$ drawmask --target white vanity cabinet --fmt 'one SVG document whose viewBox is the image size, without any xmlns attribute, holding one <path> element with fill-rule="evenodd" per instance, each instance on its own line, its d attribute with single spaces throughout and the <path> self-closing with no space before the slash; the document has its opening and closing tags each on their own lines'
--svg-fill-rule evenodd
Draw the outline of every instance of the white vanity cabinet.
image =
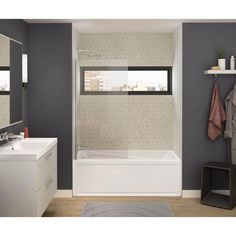
<svg viewBox="0 0 236 236">
<path fill-rule="evenodd" d="M 0 147 L 0 216 L 11 216 L 15 217 L 20 216 L 41 216 L 54 196 L 57 190 L 57 138 L 30 138 L 22 141 L 17 141 L 11 145 L 16 148 L 13 150 L 9 150 L 9 145 Z"/>
</svg>

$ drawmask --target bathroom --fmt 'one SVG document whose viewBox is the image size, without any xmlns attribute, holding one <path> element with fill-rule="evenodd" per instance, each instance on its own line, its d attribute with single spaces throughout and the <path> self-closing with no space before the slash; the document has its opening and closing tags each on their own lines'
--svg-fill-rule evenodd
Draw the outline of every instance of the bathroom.
<svg viewBox="0 0 236 236">
<path fill-rule="evenodd" d="M 212 85 L 212 80 L 203 72 L 215 63 L 217 50 L 226 38 L 228 43 L 223 45 L 228 57 L 234 52 L 228 44 L 232 39 L 225 33 L 216 45 L 209 46 L 207 35 L 200 33 L 208 29 L 218 37 L 222 29 L 231 36 L 234 23 L 198 23 L 178 22 L 174 20 L 79 20 L 70 23 L 36 23 L 32 20 L 1 20 L 1 33 L 3 39 L 9 39 L 21 44 L 23 54 L 27 56 L 27 79 L 22 86 L 22 117 L 8 127 L 1 129 L 1 134 L 6 132 L 18 135 L 27 127 L 30 140 L 40 138 L 51 139 L 50 148 L 57 143 L 57 152 L 52 150 L 53 160 L 48 174 L 56 172 L 56 176 L 45 181 L 46 186 L 51 185 L 53 190 L 36 215 L 47 215 L 55 211 L 49 204 L 54 199 L 76 199 L 82 197 L 134 197 L 154 197 L 173 197 L 200 199 L 201 177 L 201 165 L 210 160 L 223 161 L 227 160 L 226 145 L 222 137 L 212 143 L 206 136 L 206 129 Z M 129 84 L 129 76 L 145 73 L 146 78 L 151 73 L 164 73 L 164 88 L 154 91 L 145 89 L 145 85 L 137 90 L 137 84 L 146 80 L 141 77 L 132 84 L 136 91 L 119 90 L 112 91 L 111 86 L 105 91 L 96 91 L 85 84 L 86 75 L 98 71 L 106 74 L 105 78 L 115 78 L 115 73 L 122 73 L 122 84 Z M 222 96 L 226 96 L 233 83 L 229 74 L 224 81 L 218 81 Z M 200 48 L 192 46 L 194 34 L 198 39 Z M 207 54 L 202 60 L 202 55 L 207 49 Z M 16 174 L 11 175 L 14 184 Z M 199 143 L 207 149 L 198 148 Z M 195 110 L 199 111 L 199 117 L 195 115 Z M 9 190 L 12 196 L 16 190 Z M 119 22 L 119 28 L 113 29 Z M 201 98 L 197 95 L 202 90 Z M 29 141 L 28 146 L 35 146 Z M 140 29 L 137 25 L 145 25 Z M 88 28 L 88 22 L 93 26 Z M 4 198 L 9 199 L 7 193 Z M 194 54 L 194 60 L 190 60 Z M 50 151 L 49 146 L 45 150 Z M 75 214 L 81 215 L 81 211 Z M 22 211 L 16 213 L 21 215 Z"/>
<path fill-rule="evenodd" d="M 0 34 L 0 226 L 2 235 L 65 235 L 70 234 L 93 235 L 189 235 L 231 235 L 235 231 L 236 203 L 236 140 L 234 118 L 236 110 L 234 104 L 236 65 L 236 37 L 235 0 L 217 1 L 200 0 L 196 2 L 184 0 L 177 1 L 169 0 L 163 1 L 149 0 L 131 1 L 127 0 L 111 1 L 106 0 L 28 1 L 1 1 Z"/>
<path fill-rule="evenodd" d="M 228 162 L 228 145 L 223 136 L 213 141 L 209 140 L 207 133 L 208 116 L 214 82 L 214 73 L 218 74 L 217 81 L 222 102 L 234 86 L 234 70 L 223 75 L 224 70 L 212 73 L 204 72 L 217 64 L 217 50 L 222 48 L 225 54 L 227 71 L 229 68 L 229 58 L 236 53 L 233 46 L 236 39 L 236 23 L 203 22 L 183 20 L 101 20 L 90 20 L 86 19 L 68 20 L 0 19 L 0 43 L 1 55 L 7 55 L 8 61 L 0 66 L 0 72 L 10 72 L 11 83 L 0 92 L 1 129 L 0 134 L 0 185 L 2 190 L 0 194 L 0 216 L 87 216 L 92 208 L 104 207 L 104 202 L 113 208 L 122 211 L 122 215 L 163 216 L 235 216 L 234 204 L 224 202 L 226 210 L 209 206 L 202 201 L 202 168 L 206 162 Z M 229 191 L 229 186 L 222 185 L 227 176 L 221 175 L 214 190 Z M 15 72 L 18 73 L 15 87 L 13 77 Z M 5 54 L 2 46 L 8 45 Z M 104 216 L 111 216 L 109 210 Z M 17 93 L 12 91 L 18 87 Z M 126 209 L 132 209 L 132 214 Z M 214 44 L 211 37 L 215 38 Z M 144 209 L 140 214 L 139 209 Z"/>
</svg>

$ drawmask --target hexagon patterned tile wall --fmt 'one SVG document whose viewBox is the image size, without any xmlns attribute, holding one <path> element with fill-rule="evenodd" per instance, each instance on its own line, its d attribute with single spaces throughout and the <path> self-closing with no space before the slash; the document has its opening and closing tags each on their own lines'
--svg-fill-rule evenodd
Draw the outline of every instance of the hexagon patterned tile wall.
<svg viewBox="0 0 236 236">
<path fill-rule="evenodd" d="M 0 66 L 4 67 L 5 66 L 9 66 L 10 64 L 10 53 L 9 55 L 10 49 L 10 43 L 9 39 L 5 37 L 0 35 L 0 53 L 1 51 L 0 56 Z"/>
<path fill-rule="evenodd" d="M 173 149 L 173 113 L 174 109 L 173 96 L 169 95 L 134 95 L 130 96 L 114 95 L 81 95 L 79 99 L 79 119 L 78 121 L 79 145 L 96 149 L 144 149 Z M 79 54 L 81 66 L 116 66 L 120 65 L 127 66 L 172 66 L 173 62 L 173 34 L 158 34 L 154 33 L 142 34 L 118 33 L 120 34 L 81 34 L 79 40 L 79 48 L 87 51 L 83 51 Z"/>
<path fill-rule="evenodd" d="M 10 121 L 10 95 L 0 95 L 0 127 L 4 127 L 8 125 L 9 125 Z"/>
<path fill-rule="evenodd" d="M 0 127 L 4 127 L 8 125 L 9 125 L 10 121 L 10 110 L 9 112 L 10 106 L 10 96 L 8 95 L 0 95 Z M 9 39 L 0 35 L 0 67 L 6 67 L 10 66 L 10 54 L 9 56 L 10 46 Z"/>
</svg>

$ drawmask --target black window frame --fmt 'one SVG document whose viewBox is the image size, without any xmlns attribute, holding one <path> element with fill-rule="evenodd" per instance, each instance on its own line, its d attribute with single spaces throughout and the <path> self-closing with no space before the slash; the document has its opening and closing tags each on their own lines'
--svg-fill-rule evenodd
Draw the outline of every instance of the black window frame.
<svg viewBox="0 0 236 236">
<path fill-rule="evenodd" d="M 84 66 L 80 68 L 80 94 L 83 95 L 172 95 L 172 67 L 170 66 L 131 66 L 127 67 L 117 66 Z M 140 70 L 145 71 L 143 70 L 151 71 L 149 70 L 167 71 L 167 85 L 168 90 L 166 91 L 85 91 L 84 88 L 84 79 L 85 71 L 89 71 L 89 70 L 93 71 L 110 70 L 126 70 L 130 71 L 135 70 Z"/>
<path fill-rule="evenodd" d="M 0 71 L 10 71 L 10 67 L 8 66 L 0 66 Z M 10 91 L 1 91 L 0 89 L 0 95 L 10 95 Z"/>
</svg>

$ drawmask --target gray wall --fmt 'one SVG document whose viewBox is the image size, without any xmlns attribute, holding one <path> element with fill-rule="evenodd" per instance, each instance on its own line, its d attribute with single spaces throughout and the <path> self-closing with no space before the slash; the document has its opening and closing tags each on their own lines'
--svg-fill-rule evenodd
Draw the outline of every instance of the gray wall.
<svg viewBox="0 0 236 236">
<path fill-rule="evenodd" d="M 29 72 L 28 95 L 29 123 L 29 131 L 31 137 L 58 137 L 58 189 L 72 189 L 72 24 L 29 24 L 28 31 L 28 43 Z"/>
<path fill-rule="evenodd" d="M 213 82 L 213 77 L 204 75 L 204 70 L 209 68 L 214 65 L 217 65 L 217 50 L 222 48 L 225 52 L 227 60 L 227 68 L 229 68 L 229 57 L 236 54 L 236 24 L 223 23 L 219 24 L 213 23 L 206 24 L 192 23 L 186 23 L 183 27 L 183 189 L 200 189 L 201 169 L 202 164 L 211 161 L 216 161 L 223 162 L 227 161 L 227 144 L 223 137 L 220 138 L 215 141 L 210 141 L 207 136 L 207 128 L 210 102 L 211 98 Z M 223 102 L 229 92 L 232 88 L 235 81 L 235 77 L 230 75 L 220 76 L 218 80 L 219 84 L 221 97 Z"/>
<path fill-rule="evenodd" d="M 10 19 L 6 20 L 0 19 L 0 33 L 12 38 L 23 43 L 23 52 L 27 54 L 27 23 L 22 20 L 15 19 L 13 20 Z M 22 97 L 22 115 L 24 122 L 25 123 L 20 124 L 4 129 L 0 129 L 1 133 L 6 131 L 11 132 L 17 133 L 21 131 L 22 131 L 24 126 L 27 125 L 27 91 L 23 90 Z"/>
</svg>

